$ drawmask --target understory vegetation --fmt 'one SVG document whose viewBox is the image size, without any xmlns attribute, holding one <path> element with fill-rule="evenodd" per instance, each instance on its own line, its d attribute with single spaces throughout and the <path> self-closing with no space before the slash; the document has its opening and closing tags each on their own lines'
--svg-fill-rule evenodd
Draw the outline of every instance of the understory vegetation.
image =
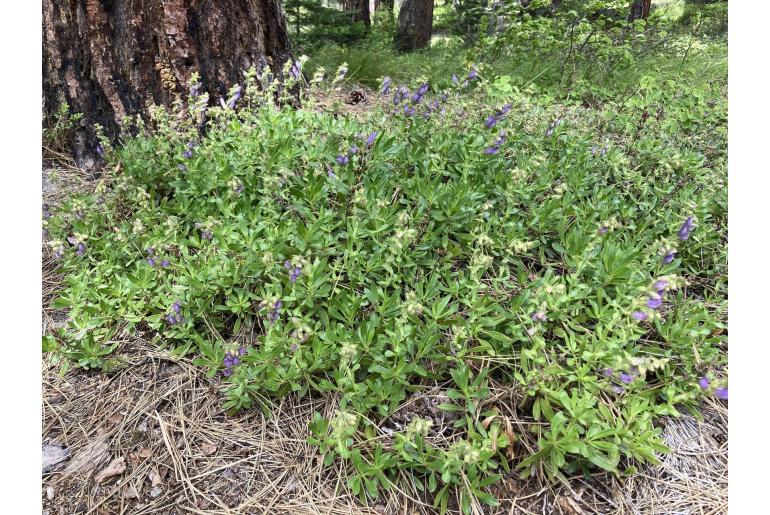
<svg viewBox="0 0 770 515">
<path fill-rule="evenodd" d="M 332 419 L 318 414 L 309 431 L 326 464 L 344 460 L 348 487 L 365 501 L 390 488 L 430 492 L 437 508 L 470 511 L 476 503 L 497 503 L 489 488 L 508 472 L 562 479 L 599 470 L 630 475 L 665 451 L 655 419 L 697 409 L 703 396 L 727 397 L 727 319 L 726 48 L 718 11 L 713 5 L 684 17 L 690 5 L 675 4 L 644 22 L 602 21 L 577 10 L 549 18 L 521 17 L 503 30 L 466 42 L 443 42 L 422 53 L 402 56 L 387 50 L 375 31 L 361 48 L 325 47 L 309 59 L 287 64 L 285 87 L 254 70 L 215 108 L 195 82 L 171 111 L 156 107 L 151 121 L 129 120 L 121 144 L 100 143 L 106 169 L 93 193 L 75 193 L 58 206 L 43 206 L 46 251 L 56 255 L 64 286 L 53 306 L 69 310 L 68 326 L 43 337 L 44 349 L 61 357 L 63 365 L 109 370 L 122 365 L 116 342 L 124 334 L 140 334 L 222 377 L 225 410 L 261 409 L 269 415 L 272 401 L 290 393 L 329 396 L 338 406 Z M 370 112 L 359 118 L 328 112 L 314 103 L 318 91 L 342 87 L 350 81 L 377 88 Z M 391 417 L 407 402 L 432 391 L 440 417 L 414 416 L 394 428 Z M 302 109 L 271 101 L 302 83 Z M 204 111 L 209 121 L 205 133 L 198 130 Z"/>
</svg>

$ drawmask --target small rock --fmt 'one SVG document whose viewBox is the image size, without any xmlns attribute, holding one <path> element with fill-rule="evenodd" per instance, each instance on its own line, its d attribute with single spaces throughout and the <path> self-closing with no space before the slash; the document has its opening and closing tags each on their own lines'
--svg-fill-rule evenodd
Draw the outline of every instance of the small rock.
<svg viewBox="0 0 770 515">
<path fill-rule="evenodd" d="M 55 496 L 55 491 L 54 487 L 50 486 L 49 485 L 46 489 L 46 495 L 48 499 L 49 500 L 53 500 Z"/>
<path fill-rule="evenodd" d="M 158 497 L 162 492 L 162 488 L 158 486 L 156 486 L 152 488 L 150 492 L 150 496 L 154 498 Z"/>
<path fill-rule="evenodd" d="M 204 454 L 208 456 L 212 455 L 216 452 L 217 448 L 216 446 L 208 442 L 205 442 L 201 444 L 201 448 Z"/>
<path fill-rule="evenodd" d="M 42 472 L 46 473 L 54 469 L 55 466 L 69 458 L 70 454 L 70 450 L 63 446 L 56 444 L 51 444 L 42 446 Z"/>
<path fill-rule="evenodd" d="M 122 474 L 126 468 L 125 461 L 125 457 L 120 457 L 115 459 L 103 470 L 95 477 L 95 482 L 100 483 L 106 479 L 116 475 Z"/>
</svg>

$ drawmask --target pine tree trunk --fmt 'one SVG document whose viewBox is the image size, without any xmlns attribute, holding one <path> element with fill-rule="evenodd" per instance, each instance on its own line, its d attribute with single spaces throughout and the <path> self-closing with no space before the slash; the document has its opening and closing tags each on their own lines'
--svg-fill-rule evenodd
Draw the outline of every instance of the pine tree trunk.
<svg viewBox="0 0 770 515">
<path fill-rule="evenodd" d="M 634 0 L 631 5 L 630 9 L 629 22 L 637 19 L 646 19 L 649 15 L 651 4 L 651 0 Z"/>
<path fill-rule="evenodd" d="M 432 33 L 433 5 L 433 0 L 405 0 L 399 12 L 397 32 L 395 39 L 396 48 L 401 51 L 411 51 L 429 46 Z"/>
<path fill-rule="evenodd" d="M 369 0 L 343 0 L 343 9 L 347 11 L 352 11 L 352 22 L 362 21 L 367 29 L 367 32 L 371 25 L 371 21 Z"/>
<path fill-rule="evenodd" d="M 243 72 L 253 66 L 259 69 L 268 64 L 278 76 L 285 61 L 291 58 L 290 44 L 279 0 L 43 0 L 43 101 L 45 114 L 53 114 L 61 103 L 66 102 L 73 112 L 84 113 L 81 127 L 76 131 L 74 145 L 75 158 L 80 165 L 90 167 L 94 164 L 96 146 L 93 123 L 102 124 L 108 137 L 118 136 L 118 125 L 125 115 L 146 114 L 148 103 L 169 105 L 178 94 L 184 93 L 191 74 L 197 71 L 201 78 L 202 90 L 209 92 L 212 102 L 225 95 L 234 84 L 243 82 Z"/>
</svg>

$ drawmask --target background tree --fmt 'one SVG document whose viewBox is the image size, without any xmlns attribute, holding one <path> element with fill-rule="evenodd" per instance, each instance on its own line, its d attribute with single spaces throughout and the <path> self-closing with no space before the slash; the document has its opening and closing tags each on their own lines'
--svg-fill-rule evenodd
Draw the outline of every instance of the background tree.
<svg viewBox="0 0 770 515">
<path fill-rule="evenodd" d="M 370 5 L 369 0 L 343 0 L 343 8 L 347 11 L 352 11 L 352 22 L 363 22 L 367 32 L 371 25 Z"/>
<path fill-rule="evenodd" d="M 90 166 L 95 156 L 94 123 L 102 124 L 108 137 L 117 137 L 119 123 L 125 115 L 146 114 L 148 103 L 169 105 L 177 95 L 183 92 L 192 73 L 199 72 L 203 91 L 209 92 L 213 101 L 226 94 L 230 87 L 243 81 L 243 72 L 250 67 L 270 66 L 277 75 L 292 53 L 279 0 L 219 0 L 215 2 L 202 2 L 194 0 L 43 0 L 43 79 L 44 115 L 53 115 L 61 104 L 66 102 L 74 112 L 82 113 L 81 125 L 75 132 L 74 150 L 76 161 L 82 166 Z"/>
<path fill-rule="evenodd" d="M 432 34 L 433 8 L 433 0 L 405 0 L 401 7 L 398 18 L 398 24 L 395 39 L 395 44 L 397 49 L 403 51 L 411 51 L 429 46 Z"/>
<path fill-rule="evenodd" d="M 645 19 L 649 16 L 651 5 L 651 0 L 635 0 L 631 4 L 630 9 L 629 22 L 637 19 Z"/>
</svg>

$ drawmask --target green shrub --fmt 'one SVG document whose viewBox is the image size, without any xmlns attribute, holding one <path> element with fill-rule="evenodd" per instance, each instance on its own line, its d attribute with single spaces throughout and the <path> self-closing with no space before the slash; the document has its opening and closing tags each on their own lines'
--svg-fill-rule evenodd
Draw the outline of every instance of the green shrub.
<svg viewBox="0 0 770 515">
<path fill-rule="evenodd" d="M 234 88 L 229 107 L 208 108 L 209 126 L 204 138 L 196 129 L 206 98 L 197 94 L 171 112 L 155 109 L 152 124 L 114 149 L 104 144 L 109 173 L 93 195 L 76 195 L 46 213 L 51 250 L 59 255 L 65 286 L 55 305 L 70 310 L 70 327 L 44 339 L 45 347 L 92 369 L 108 365 L 116 335 L 141 331 L 220 376 L 227 386 L 225 409 L 270 408 L 271 399 L 292 393 L 322 392 L 337 399 L 340 408 L 330 421 L 318 414 L 310 428 L 326 464 L 346 459 L 349 488 L 364 499 L 405 480 L 432 493 L 443 510 L 456 489 L 464 512 L 476 501 L 497 503 L 487 488 L 512 466 L 525 476 L 541 469 L 552 478 L 599 469 L 621 474 L 665 451 L 654 419 L 696 408 L 703 395 L 726 394 L 724 321 L 726 310 L 726 245 L 725 132 L 725 107 L 719 90 L 692 89 L 686 83 L 642 78 L 636 95 L 609 99 L 595 111 L 518 88 L 510 76 L 487 76 L 483 66 L 462 72 L 455 86 L 390 85 L 384 103 L 363 122 L 316 112 L 309 97 L 306 109 L 279 108 L 267 100 L 276 90 L 260 91 L 251 73 L 242 94 Z M 419 417 L 391 435 L 380 426 L 410 395 L 437 387 L 446 400 L 438 408 L 451 415 L 445 428 Z M 512 408 L 528 433 L 513 434 L 507 412 Z M 531 456 L 510 450 L 530 439 L 538 448 Z M 512 396 L 516 404 L 502 409 L 504 399 Z"/>
</svg>

